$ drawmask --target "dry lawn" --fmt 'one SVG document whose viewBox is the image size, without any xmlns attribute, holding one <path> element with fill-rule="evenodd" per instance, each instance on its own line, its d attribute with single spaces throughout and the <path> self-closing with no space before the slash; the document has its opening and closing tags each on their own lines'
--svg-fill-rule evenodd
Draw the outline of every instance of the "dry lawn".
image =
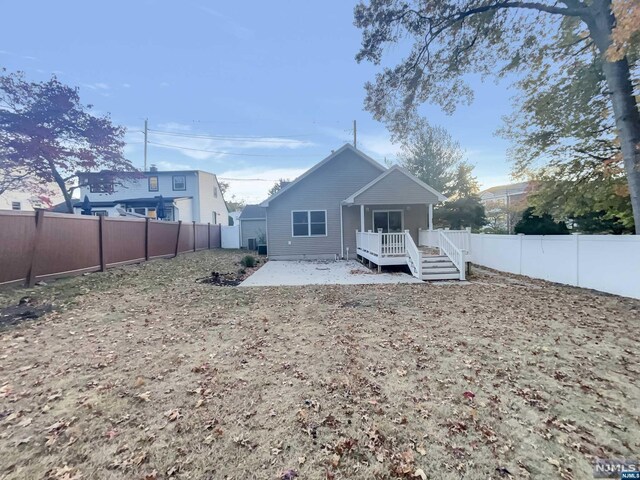
<svg viewBox="0 0 640 480">
<path fill-rule="evenodd" d="M 55 310 L 41 318 L 0 329 L 0 479 L 294 479 L 381 479 L 592 478 L 591 460 L 596 457 L 633 457 L 640 452 L 640 410 L 638 325 L 640 302 L 542 282 L 484 272 L 473 275 L 471 285 L 449 284 L 237 288 L 195 283 L 212 270 L 236 272 L 240 253 L 207 251 L 55 282 L 29 290 L 17 289 L 0 293 L 0 306 L 14 304 L 24 295 L 55 303 Z"/>
</svg>

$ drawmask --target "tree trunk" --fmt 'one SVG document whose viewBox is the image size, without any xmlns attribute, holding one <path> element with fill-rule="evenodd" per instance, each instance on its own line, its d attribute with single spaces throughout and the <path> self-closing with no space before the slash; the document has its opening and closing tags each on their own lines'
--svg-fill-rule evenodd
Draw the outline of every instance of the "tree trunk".
<svg viewBox="0 0 640 480">
<path fill-rule="evenodd" d="M 611 96 L 611 100 L 628 182 L 635 225 L 635 233 L 640 235 L 640 114 L 636 100 L 633 94 L 633 87 L 631 82 L 629 65 L 626 57 L 618 61 L 607 61 L 606 53 L 611 43 L 611 35 L 614 23 L 610 0 L 602 0 L 593 4 L 592 17 L 584 19 L 588 26 L 590 34 L 603 58 L 603 70 Z"/>
<path fill-rule="evenodd" d="M 67 190 L 65 181 L 59 173 L 55 167 L 55 164 L 51 161 L 48 160 L 52 175 L 56 183 L 60 189 L 64 198 L 65 203 L 67 208 L 67 213 L 74 213 L 73 208 L 71 193 Z"/>
</svg>

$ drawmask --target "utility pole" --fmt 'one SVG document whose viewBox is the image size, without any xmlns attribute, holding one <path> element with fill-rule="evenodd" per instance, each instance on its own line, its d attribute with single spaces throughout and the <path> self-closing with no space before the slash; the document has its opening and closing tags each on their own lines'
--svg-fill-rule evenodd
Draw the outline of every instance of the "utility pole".
<svg viewBox="0 0 640 480">
<path fill-rule="evenodd" d="M 147 169 L 147 148 L 148 140 L 148 119 L 145 119 L 144 126 L 144 170 L 146 173 Z"/>
<path fill-rule="evenodd" d="M 357 135 L 356 120 L 353 120 L 353 144 L 354 148 L 357 148 Z"/>
</svg>

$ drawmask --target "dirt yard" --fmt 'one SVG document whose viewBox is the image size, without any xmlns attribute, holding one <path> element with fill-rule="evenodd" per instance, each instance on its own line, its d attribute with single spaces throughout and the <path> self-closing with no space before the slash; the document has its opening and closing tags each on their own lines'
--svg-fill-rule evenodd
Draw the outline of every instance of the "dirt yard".
<svg viewBox="0 0 640 480">
<path fill-rule="evenodd" d="M 33 305 L 53 304 L 53 311 L 0 328 L 0 478 L 15 479 L 303 479 L 383 479 L 592 478 L 591 459 L 640 456 L 640 350 L 637 338 L 640 302 L 522 278 L 475 272 L 469 284 L 440 284 L 239 288 L 195 282 L 213 271 L 236 273 L 240 253 L 208 251 L 53 282 L 44 286 L 0 292 L 0 306 L 15 306 L 25 295 Z"/>
</svg>

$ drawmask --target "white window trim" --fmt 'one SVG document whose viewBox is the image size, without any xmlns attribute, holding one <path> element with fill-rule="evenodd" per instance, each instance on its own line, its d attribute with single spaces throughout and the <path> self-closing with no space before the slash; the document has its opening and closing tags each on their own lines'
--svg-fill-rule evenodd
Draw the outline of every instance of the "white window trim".
<svg viewBox="0 0 640 480">
<path fill-rule="evenodd" d="M 400 212 L 401 214 L 401 228 L 400 233 L 404 231 L 405 226 L 404 209 L 379 209 L 377 210 L 373 210 L 372 213 L 372 220 L 371 227 L 372 225 L 372 230 L 373 232 L 375 228 L 375 223 L 374 219 L 375 217 L 375 213 L 384 212 L 386 213 L 391 212 Z M 376 234 L 378 230 L 375 230 Z M 395 233 L 399 233 L 399 232 L 395 232 Z"/>
<path fill-rule="evenodd" d="M 291 234 L 292 238 L 299 238 L 328 237 L 328 219 L 327 210 L 319 209 L 314 209 L 310 210 L 291 210 Z M 313 212 L 324 212 L 325 218 L 325 234 L 310 234 L 311 228 L 310 213 Z M 294 226 L 293 217 L 294 213 L 306 213 L 308 222 L 308 235 L 294 235 Z"/>
<path fill-rule="evenodd" d="M 187 180 L 186 175 L 172 175 L 172 191 L 186 191 L 187 189 Z M 175 179 L 178 177 L 182 177 L 184 180 L 184 188 L 178 189 L 175 188 L 175 183 L 176 185 Z"/>
</svg>

